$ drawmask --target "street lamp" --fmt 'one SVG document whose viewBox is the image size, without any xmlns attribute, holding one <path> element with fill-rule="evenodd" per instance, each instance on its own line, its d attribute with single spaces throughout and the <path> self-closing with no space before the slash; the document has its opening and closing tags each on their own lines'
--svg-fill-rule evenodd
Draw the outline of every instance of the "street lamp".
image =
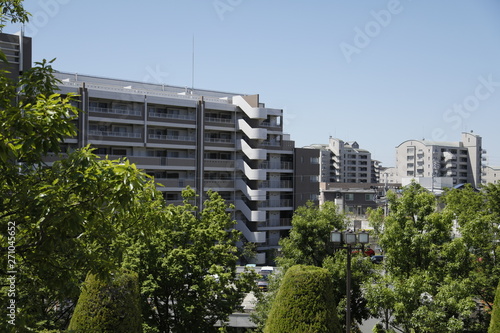
<svg viewBox="0 0 500 333">
<path fill-rule="evenodd" d="M 365 232 L 353 233 L 355 232 L 349 231 L 342 232 L 336 230 L 331 232 L 331 240 L 334 244 L 337 249 L 347 249 L 347 265 L 346 288 L 347 305 L 346 308 L 346 332 L 350 333 L 351 323 L 351 258 L 353 249 L 360 249 L 364 252 L 364 245 L 369 243 L 369 234 Z M 353 247 L 358 244 L 361 244 L 361 247 Z M 346 246 L 339 246 L 342 244 L 346 244 Z"/>
</svg>

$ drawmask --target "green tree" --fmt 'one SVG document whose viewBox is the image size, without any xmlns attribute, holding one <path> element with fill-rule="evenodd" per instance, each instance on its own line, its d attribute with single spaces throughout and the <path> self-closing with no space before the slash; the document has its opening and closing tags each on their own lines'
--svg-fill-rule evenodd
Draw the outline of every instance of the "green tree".
<svg viewBox="0 0 500 333">
<path fill-rule="evenodd" d="M 490 323 L 488 331 L 490 333 L 495 333 L 500 332 L 500 306 L 497 305 L 500 304 L 500 284 L 499 284 L 496 289 L 495 300 L 495 305 L 494 305 Z"/>
<path fill-rule="evenodd" d="M 72 317 L 68 330 L 77 332 L 136 333 L 142 332 L 140 303 L 138 280 L 137 274 L 121 270 L 113 272 L 110 277 L 102 278 L 93 274 L 88 274 L 82 289 L 82 291 Z"/>
<path fill-rule="evenodd" d="M 486 311 L 477 311 L 478 301 L 485 299 L 477 292 L 478 274 L 483 275 L 484 264 L 475 256 L 472 235 L 467 229 L 471 221 L 460 223 L 455 234 L 453 227 L 458 218 L 485 221 L 491 219 L 480 212 L 487 199 L 478 193 L 474 194 L 455 190 L 447 192 L 443 199 L 443 210 L 437 210 L 437 201 L 434 195 L 415 183 L 404 188 L 400 196 L 393 193 L 388 194 L 390 211 L 384 222 L 384 231 L 380 238 L 380 242 L 385 252 L 384 266 L 386 273 L 383 278 L 365 285 L 367 293 L 368 304 L 375 315 L 382 317 L 386 327 L 391 327 L 404 332 L 484 332 L 488 322 Z M 474 228 L 475 236 L 485 240 L 491 230 Z"/>
<path fill-rule="evenodd" d="M 104 274 L 120 265 L 120 258 L 124 244 L 117 242 L 119 235 L 125 232 L 131 233 L 148 232 L 148 228 L 138 216 L 143 203 L 158 195 L 152 182 L 147 175 L 125 160 L 115 161 L 101 160 L 87 147 L 60 156 L 61 160 L 51 166 L 44 163 L 46 155 L 62 153 L 60 144 L 63 139 L 76 135 L 76 129 L 73 123 L 77 118 L 79 112 L 72 104 L 73 95 L 63 96 L 55 92 L 56 84 L 51 63 L 44 60 L 22 74 L 14 81 L 8 78 L 5 71 L 0 72 L 0 246 L 3 254 L 0 260 L 0 272 L 3 281 L 15 274 L 16 283 L 15 293 L 8 297 L 9 285 L 2 284 L 1 304 L 15 300 L 16 310 L 15 326 L 2 321 L 0 328 L 2 332 L 66 327 L 72 308 L 79 294 L 79 287 L 88 271 L 98 274 Z M 0 15 L 2 26 L 4 22 L 26 22 L 29 15 L 22 6 L 22 1 L 2 1 Z"/>
<path fill-rule="evenodd" d="M 330 240 L 330 233 L 336 229 L 344 229 L 346 225 L 346 216 L 338 212 L 336 205 L 332 202 L 326 202 L 320 206 L 315 206 L 313 202 L 307 202 L 305 206 L 299 207 L 295 212 L 292 219 L 292 227 L 289 236 L 280 240 L 282 256 L 276 260 L 285 270 L 293 265 L 300 264 L 321 267 L 325 258 L 333 254 L 333 246 Z"/>
<path fill-rule="evenodd" d="M 310 332 L 318 333 L 327 332 L 336 333 L 341 331 L 335 311 L 336 306 L 333 295 L 330 291 L 333 286 L 332 280 L 328 270 L 314 266 L 296 265 L 288 269 L 284 277 L 275 301 L 272 306 L 269 317 L 263 332 L 276 333 L 305 333 Z"/>
<path fill-rule="evenodd" d="M 327 268 L 330 272 L 332 278 L 335 282 L 331 291 L 338 306 L 337 311 L 343 326 L 345 322 L 346 296 L 346 264 L 347 256 L 344 250 L 336 251 L 330 240 L 330 232 L 336 229 L 346 229 L 347 220 L 344 214 L 339 213 L 336 205 L 332 202 L 326 202 L 320 206 L 315 206 L 312 202 L 308 202 L 305 206 L 299 207 L 292 218 L 292 228 L 288 237 L 280 240 L 282 248 L 282 255 L 276 260 L 284 275 L 289 267 L 300 264 Z M 361 287 L 362 283 L 373 273 L 371 263 L 363 259 L 362 255 L 355 255 L 353 261 L 351 309 L 352 309 L 352 323 L 353 327 L 369 316 Z M 274 302 L 281 283 L 281 275 L 276 275 L 276 281 L 270 284 L 269 292 L 258 296 L 259 302 L 256 313 L 253 317 L 259 327 L 263 326 L 267 319 L 269 311 Z"/>
<path fill-rule="evenodd" d="M 143 318 L 148 325 L 162 332 L 213 332 L 218 330 L 214 325 L 219 321 L 225 322 L 230 314 L 240 305 L 245 294 L 255 287 L 256 274 L 248 272 L 236 275 L 237 252 L 236 243 L 239 238 L 239 232 L 233 229 L 234 223 L 227 211 L 227 205 L 217 192 L 207 192 L 208 199 L 204 202 L 203 209 L 198 213 L 198 208 L 192 205 L 194 190 L 188 189 L 183 192 L 184 204 L 177 206 L 170 205 L 161 212 L 161 227 L 157 229 L 154 235 L 148 239 L 137 239 L 128 251 L 126 258 L 126 266 L 139 273 L 144 307 Z"/>
</svg>

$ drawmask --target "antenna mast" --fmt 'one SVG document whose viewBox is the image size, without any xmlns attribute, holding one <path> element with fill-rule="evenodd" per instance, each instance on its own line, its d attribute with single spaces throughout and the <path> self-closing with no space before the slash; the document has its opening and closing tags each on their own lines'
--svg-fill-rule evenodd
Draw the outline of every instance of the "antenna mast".
<svg viewBox="0 0 500 333">
<path fill-rule="evenodd" d="M 194 35 L 193 33 L 192 44 L 192 91 L 194 88 L 194 78 L 195 74 L 194 73 L 195 55 L 195 42 Z"/>
</svg>

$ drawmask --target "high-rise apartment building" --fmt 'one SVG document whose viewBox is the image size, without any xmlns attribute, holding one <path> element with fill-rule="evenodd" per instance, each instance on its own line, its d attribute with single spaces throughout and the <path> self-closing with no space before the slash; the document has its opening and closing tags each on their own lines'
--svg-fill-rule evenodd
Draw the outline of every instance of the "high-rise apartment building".
<svg viewBox="0 0 500 333">
<path fill-rule="evenodd" d="M 82 147 L 89 144 L 96 149 L 95 154 L 112 157 L 126 157 L 164 186 L 159 187 L 168 203 L 180 203 L 182 190 L 188 185 L 201 195 L 210 189 L 218 192 L 227 202 L 235 205 L 234 216 L 237 226 L 248 242 L 256 243 L 258 252 L 257 263 L 269 262 L 270 258 L 265 257 L 266 250 L 276 249 L 280 238 L 288 233 L 293 212 L 293 170 L 294 144 L 283 131 L 283 113 L 282 109 L 266 108 L 257 95 L 248 95 L 118 80 L 60 72 L 55 75 L 61 82 L 59 88 L 62 93 L 78 93 L 78 107 L 83 110 L 78 119 L 79 134 L 77 138 L 68 139 L 63 143 L 67 148 Z"/>
<path fill-rule="evenodd" d="M 311 200 L 317 203 L 321 203 L 322 184 L 334 183 L 351 184 L 371 184 L 367 186 L 361 186 L 369 189 L 371 185 L 379 182 L 379 175 L 380 161 L 372 160 L 370 151 L 360 148 L 357 142 L 347 142 L 330 136 L 328 144 L 315 144 L 300 148 L 295 148 L 295 207 L 300 206 Z"/>
<path fill-rule="evenodd" d="M 8 65 L 0 61 L 0 69 L 8 70 L 10 72 L 7 76 L 15 81 L 21 73 L 31 67 L 32 57 L 32 41 L 30 37 L 25 37 L 22 31 L 16 34 L 8 34 L 0 33 L 0 49 L 5 55 L 8 62 Z"/>
<path fill-rule="evenodd" d="M 423 140 L 408 140 L 400 144 L 396 149 L 396 166 L 399 179 L 406 178 L 445 177 L 451 177 L 454 184 L 468 183 L 473 186 L 477 186 L 481 184 L 482 161 L 482 138 L 478 135 L 464 132 L 461 137 L 461 141 L 457 142 L 439 142 Z"/>
</svg>

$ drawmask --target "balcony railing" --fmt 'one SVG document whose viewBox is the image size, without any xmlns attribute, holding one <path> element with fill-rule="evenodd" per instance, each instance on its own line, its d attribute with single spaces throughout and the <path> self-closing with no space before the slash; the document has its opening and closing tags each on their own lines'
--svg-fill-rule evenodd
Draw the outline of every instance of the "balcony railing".
<svg viewBox="0 0 500 333">
<path fill-rule="evenodd" d="M 141 116 L 142 112 L 138 110 L 121 109 L 113 108 L 92 107 L 91 107 L 89 107 L 89 111 L 92 112 L 106 113 L 113 114 L 128 115 L 137 116 Z"/>
<path fill-rule="evenodd" d="M 280 218 L 278 219 L 272 219 L 262 223 L 259 223 L 259 227 L 290 227 L 291 225 L 291 219 L 289 218 Z"/>
<path fill-rule="evenodd" d="M 287 170 L 292 169 L 294 163 L 290 162 L 270 163 L 269 161 L 265 161 L 261 163 L 259 163 L 258 167 L 261 169 L 283 169 Z"/>
<path fill-rule="evenodd" d="M 195 115 L 188 115 L 176 114 L 172 114 L 156 112 L 149 112 L 149 117 L 154 118 L 165 118 L 170 119 L 189 120 L 195 120 Z"/>
<path fill-rule="evenodd" d="M 273 199 L 275 200 L 270 200 L 259 202 L 258 205 L 259 208 L 271 207 L 292 207 L 293 204 L 291 199 Z"/>
<path fill-rule="evenodd" d="M 195 141 L 195 136 L 172 135 L 163 135 L 153 134 L 149 134 L 148 137 L 150 139 L 162 140 L 166 141 L 170 140 L 175 141 L 186 141 L 190 142 Z"/>
<path fill-rule="evenodd" d="M 235 140 L 233 139 L 215 138 L 213 138 L 205 137 L 204 141 L 206 142 L 213 143 L 217 143 L 234 144 L 235 142 Z"/>
<path fill-rule="evenodd" d="M 230 118 L 226 118 L 210 117 L 206 116 L 205 119 L 206 122 L 223 123 L 229 124 L 233 124 L 235 123 L 234 119 Z"/>
<path fill-rule="evenodd" d="M 95 136 L 111 137 L 132 138 L 140 138 L 142 137 L 141 133 L 123 132 L 106 131 L 90 130 L 88 135 Z"/>
<path fill-rule="evenodd" d="M 264 181 L 260 182 L 259 187 L 262 188 L 292 188 L 293 184 L 294 183 L 290 180 L 278 181 L 274 181 L 270 180 L 272 181 Z"/>
</svg>

